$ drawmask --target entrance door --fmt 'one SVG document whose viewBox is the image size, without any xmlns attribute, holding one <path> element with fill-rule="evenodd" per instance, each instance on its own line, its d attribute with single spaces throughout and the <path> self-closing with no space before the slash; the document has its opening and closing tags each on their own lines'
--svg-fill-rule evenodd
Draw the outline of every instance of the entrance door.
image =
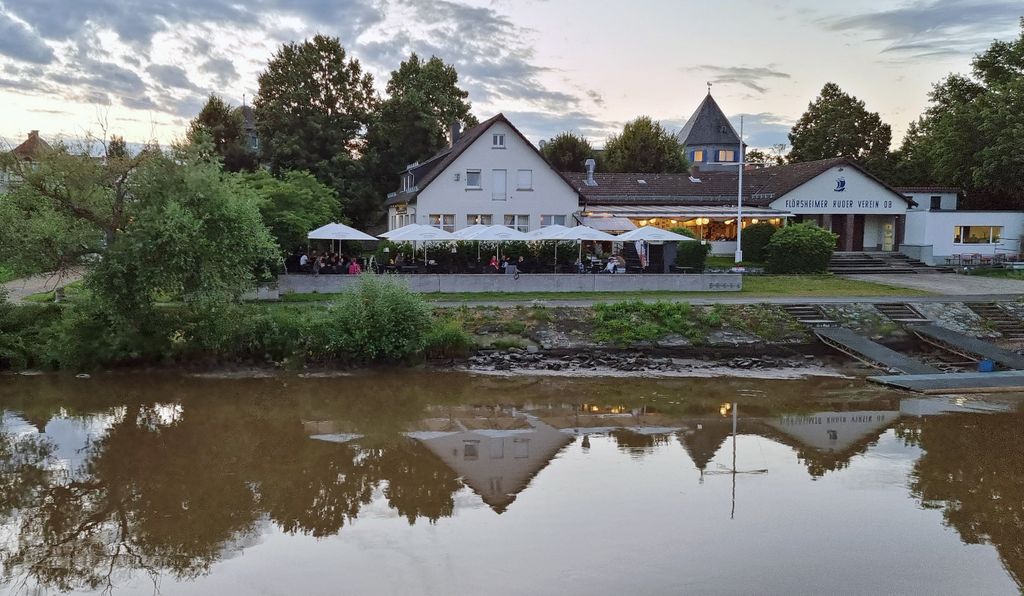
<svg viewBox="0 0 1024 596">
<path fill-rule="evenodd" d="M 864 251 L 865 220 L 865 215 L 855 215 L 853 228 L 852 249 L 855 251 Z"/>
<path fill-rule="evenodd" d="M 836 251 L 849 251 L 850 249 L 847 244 L 846 221 L 847 215 L 833 214 L 830 219 L 831 223 L 830 226 L 832 232 L 838 236 L 836 246 Z"/>
</svg>

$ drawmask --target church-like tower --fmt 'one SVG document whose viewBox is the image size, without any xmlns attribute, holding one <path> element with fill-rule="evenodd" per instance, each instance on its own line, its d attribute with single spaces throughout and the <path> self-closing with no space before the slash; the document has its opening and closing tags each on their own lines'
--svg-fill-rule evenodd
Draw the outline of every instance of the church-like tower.
<svg viewBox="0 0 1024 596">
<path fill-rule="evenodd" d="M 677 139 L 684 145 L 687 159 L 694 165 L 705 171 L 736 169 L 733 167 L 716 165 L 715 162 L 738 162 L 740 158 L 740 140 L 738 134 L 712 96 L 709 89 L 708 94 L 681 130 L 677 134 Z"/>
</svg>

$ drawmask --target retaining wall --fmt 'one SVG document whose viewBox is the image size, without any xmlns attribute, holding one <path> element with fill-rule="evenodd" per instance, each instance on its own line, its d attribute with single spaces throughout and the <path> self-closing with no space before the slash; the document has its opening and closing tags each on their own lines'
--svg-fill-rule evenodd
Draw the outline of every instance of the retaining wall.
<svg viewBox="0 0 1024 596">
<path fill-rule="evenodd" d="M 498 274 L 411 274 L 392 275 L 391 279 L 404 284 L 412 291 L 420 293 L 468 293 L 491 292 L 521 293 L 526 292 L 613 292 L 646 291 L 707 292 L 741 291 L 742 287 L 742 274 L 659 274 L 655 275 L 621 274 L 522 274 L 516 279 L 514 275 Z M 277 284 L 279 293 L 341 293 L 358 280 L 357 276 L 341 275 L 293 275 L 282 275 Z"/>
</svg>

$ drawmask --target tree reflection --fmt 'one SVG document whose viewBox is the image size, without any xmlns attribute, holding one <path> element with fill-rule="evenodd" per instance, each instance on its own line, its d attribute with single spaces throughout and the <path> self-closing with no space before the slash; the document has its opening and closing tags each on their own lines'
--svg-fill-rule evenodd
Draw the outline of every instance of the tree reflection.
<svg viewBox="0 0 1024 596">
<path fill-rule="evenodd" d="M 926 506 L 941 507 L 946 523 L 956 529 L 964 541 L 971 544 L 989 543 L 995 546 L 1005 567 L 1018 585 L 1024 586 L 1024 456 L 1023 415 L 1008 415 L 958 414 L 924 418 L 920 423 L 919 431 L 904 428 L 904 436 L 916 442 L 925 452 L 915 465 L 911 487 L 912 493 Z"/>
</svg>

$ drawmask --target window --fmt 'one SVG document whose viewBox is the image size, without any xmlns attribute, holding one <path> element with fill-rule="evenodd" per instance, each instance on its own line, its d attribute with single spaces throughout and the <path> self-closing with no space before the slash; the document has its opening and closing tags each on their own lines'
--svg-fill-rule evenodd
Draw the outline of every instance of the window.
<svg viewBox="0 0 1024 596">
<path fill-rule="evenodd" d="M 735 161 L 735 151 L 729 150 L 718 150 L 718 162 L 731 162 Z"/>
<path fill-rule="evenodd" d="M 492 199 L 503 201 L 507 199 L 507 170 L 492 170 Z"/>
<path fill-rule="evenodd" d="M 430 226 L 441 229 L 448 232 L 455 232 L 455 214 L 432 214 L 429 216 Z"/>
<path fill-rule="evenodd" d="M 479 453 L 479 445 L 480 441 L 476 440 L 463 440 L 464 450 L 464 460 L 474 460 L 478 459 Z"/>
<path fill-rule="evenodd" d="M 466 187 L 472 189 L 480 189 L 481 187 L 482 179 L 481 170 L 467 170 L 466 175 Z"/>
<path fill-rule="evenodd" d="M 942 210 L 941 203 L 941 196 L 930 196 L 930 210 Z"/>
<path fill-rule="evenodd" d="M 504 225 L 521 232 L 529 232 L 529 215 L 504 215 Z"/>
<path fill-rule="evenodd" d="M 492 225 L 492 215 L 488 214 L 471 214 L 467 216 L 467 226 L 478 225 Z"/>
<path fill-rule="evenodd" d="M 533 184 L 532 169 L 519 169 L 517 172 L 517 190 L 533 190 Z"/>
<path fill-rule="evenodd" d="M 554 225 L 565 225 L 566 217 L 565 215 L 541 215 L 541 227 L 544 227 Z"/>
<path fill-rule="evenodd" d="M 505 148 L 505 134 L 492 134 L 492 148 L 501 149 Z"/>
<path fill-rule="evenodd" d="M 704 150 L 694 150 L 691 154 L 691 162 L 695 163 L 704 162 Z"/>
<path fill-rule="evenodd" d="M 401 191 L 406 191 L 413 187 L 413 176 L 411 173 L 407 173 L 402 176 L 401 181 L 401 185 L 400 187 Z"/>
<path fill-rule="evenodd" d="M 1002 227 L 996 226 L 954 226 L 954 244 L 995 244 L 1000 242 Z"/>
</svg>

